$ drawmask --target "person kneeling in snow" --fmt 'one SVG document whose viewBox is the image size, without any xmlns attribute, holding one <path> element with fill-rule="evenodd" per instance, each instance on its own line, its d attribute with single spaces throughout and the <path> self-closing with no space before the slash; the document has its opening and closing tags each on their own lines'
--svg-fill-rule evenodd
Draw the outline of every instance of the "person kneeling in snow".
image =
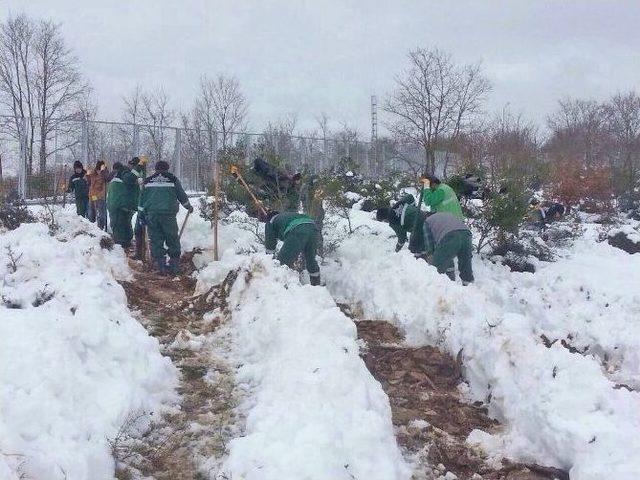
<svg viewBox="0 0 640 480">
<path fill-rule="evenodd" d="M 313 219 L 309 216 L 292 212 L 285 212 L 269 211 L 265 219 L 265 245 L 267 253 L 275 253 L 278 239 L 284 242 L 277 257 L 282 264 L 292 268 L 300 253 L 304 253 L 306 268 L 309 273 L 311 285 L 316 286 L 320 285 L 320 269 L 316 259 L 316 254 L 318 242 L 318 229 Z"/>
<path fill-rule="evenodd" d="M 398 235 L 398 243 L 396 247 L 396 253 L 400 250 L 406 240 L 406 233 L 411 232 L 409 250 L 418 258 L 425 258 L 430 257 L 430 263 L 436 267 L 439 273 L 446 273 L 451 280 L 455 280 L 454 258 L 458 257 L 458 268 L 464 285 L 474 281 L 471 262 L 472 252 L 471 232 L 465 224 L 453 214 L 447 212 L 437 213 L 427 216 L 411 204 L 397 204 L 392 208 L 379 208 L 375 217 L 380 221 L 387 221 Z"/>
<path fill-rule="evenodd" d="M 147 226 L 150 242 L 150 248 L 156 269 L 161 274 L 169 273 L 174 275 L 179 273 L 179 262 L 181 254 L 181 249 L 178 226 L 176 218 L 179 209 L 178 202 L 192 214 L 193 208 L 179 180 L 169 170 L 169 164 L 164 161 L 158 161 L 155 165 L 155 173 L 145 179 L 140 199 L 139 209 L 140 221 Z M 167 270 L 166 259 L 167 253 L 169 257 L 169 264 Z"/>
</svg>

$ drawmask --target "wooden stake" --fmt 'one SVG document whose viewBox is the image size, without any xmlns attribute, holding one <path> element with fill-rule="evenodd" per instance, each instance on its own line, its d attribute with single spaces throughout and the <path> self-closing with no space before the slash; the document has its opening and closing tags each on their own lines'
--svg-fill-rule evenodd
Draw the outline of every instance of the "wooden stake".
<svg viewBox="0 0 640 480">
<path fill-rule="evenodd" d="M 218 240 L 218 223 L 219 201 L 219 166 L 217 160 L 214 164 L 214 207 L 213 218 L 214 240 L 214 261 L 219 261 Z"/>
</svg>

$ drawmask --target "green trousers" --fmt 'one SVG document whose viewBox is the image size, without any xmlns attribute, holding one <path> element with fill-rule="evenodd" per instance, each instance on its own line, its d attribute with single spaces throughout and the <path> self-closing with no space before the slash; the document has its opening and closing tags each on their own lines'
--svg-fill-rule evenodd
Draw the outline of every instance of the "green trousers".
<svg viewBox="0 0 640 480">
<path fill-rule="evenodd" d="M 133 212 L 129 210 L 120 208 L 109 209 L 110 223 L 114 243 L 121 245 L 124 248 L 130 248 L 133 235 L 133 231 L 131 223 Z"/>
<path fill-rule="evenodd" d="M 318 276 L 320 269 L 316 259 L 316 255 L 318 242 L 318 232 L 315 224 L 300 224 L 287 233 L 284 239 L 283 245 L 278 254 L 278 260 L 283 264 L 292 267 L 299 255 L 303 253 L 307 270 L 311 276 Z"/>
<path fill-rule="evenodd" d="M 89 202 L 88 197 L 86 198 L 76 198 L 75 201 L 77 215 L 85 217 L 87 217 L 88 211 L 88 206 Z"/>
<path fill-rule="evenodd" d="M 472 269 L 472 253 L 473 247 L 471 239 L 471 232 L 464 230 L 458 230 L 449 233 L 443 237 L 434 250 L 432 263 L 437 269 L 439 273 L 445 273 L 453 280 L 455 280 L 455 275 L 454 258 L 458 257 L 458 267 L 461 279 L 465 282 L 473 282 L 474 279 Z"/>
<path fill-rule="evenodd" d="M 164 259 L 167 253 L 170 258 L 180 258 L 181 250 L 178 225 L 177 223 L 176 214 L 147 213 L 147 228 L 150 244 L 151 256 L 155 259 Z"/>
</svg>

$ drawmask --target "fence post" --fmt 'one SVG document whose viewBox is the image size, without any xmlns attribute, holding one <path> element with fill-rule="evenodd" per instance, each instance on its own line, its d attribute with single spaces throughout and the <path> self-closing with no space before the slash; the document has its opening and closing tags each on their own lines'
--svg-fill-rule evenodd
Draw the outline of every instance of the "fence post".
<svg viewBox="0 0 640 480">
<path fill-rule="evenodd" d="M 26 200 L 27 196 L 27 164 L 28 160 L 27 155 L 27 139 L 26 120 L 24 117 L 20 120 L 19 141 L 20 158 L 18 176 L 18 194 L 21 198 Z"/>
<path fill-rule="evenodd" d="M 182 160 L 181 137 L 181 129 L 176 127 L 175 132 L 175 139 L 174 152 L 175 164 L 174 171 L 176 176 L 181 180 L 182 174 Z"/>
<path fill-rule="evenodd" d="M 133 133 L 132 146 L 133 152 L 131 152 L 129 156 L 133 157 L 134 156 L 138 156 L 140 153 L 140 147 L 139 130 L 138 126 L 134 122 L 133 127 Z"/>
<path fill-rule="evenodd" d="M 84 118 L 82 125 L 81 156 L 83 165 L 88 165 L 89 154 L 88 149 L 89 148 L 88 143 L 88 120 Z"/>
</svg>

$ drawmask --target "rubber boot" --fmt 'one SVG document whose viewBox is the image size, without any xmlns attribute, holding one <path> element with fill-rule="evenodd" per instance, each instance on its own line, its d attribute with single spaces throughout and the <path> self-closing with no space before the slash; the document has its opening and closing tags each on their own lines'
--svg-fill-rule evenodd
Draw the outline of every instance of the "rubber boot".
<svg viewBox="0 0 640 480">
<path fill-rule="evenodd" d="M 310 285 L 315 286 L 320 286 L 321 280 L 321 278 L 319 274 L 315 275 L 310 275 Z"/>
<path fill-rule="evenodd" d="M 179 275 L 180 273 L 180 267 L 179 263 L 180 259 L 178 258 L 170 258 L 169 261 L 168 270 L 169 274 L 174 275 Z"/>
<path fill-rule="evenodd" d="M 154 258 L 154 268 L 156 272 L 160 275 L 167 275 L 168 271 L 167 266 L 165 262 L 165 258 Z"/>
</svg>

